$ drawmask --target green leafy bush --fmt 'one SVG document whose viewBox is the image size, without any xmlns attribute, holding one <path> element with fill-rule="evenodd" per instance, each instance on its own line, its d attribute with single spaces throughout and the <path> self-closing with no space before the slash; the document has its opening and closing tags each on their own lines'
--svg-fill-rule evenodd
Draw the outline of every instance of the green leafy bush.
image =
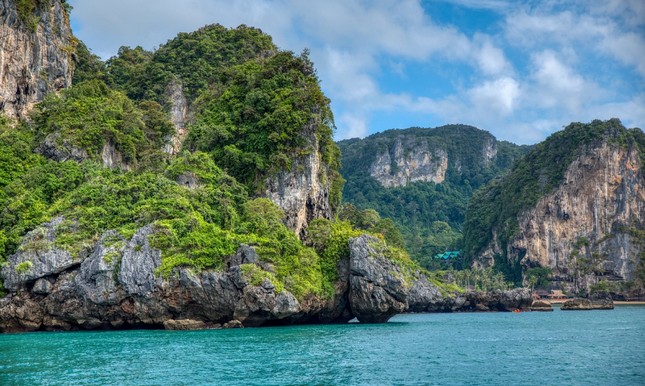
<svg viewBox="0 0 645 386">
<path fill-rule="evenodd" d="M 87 151 L 89 158 L 93 160 L 100 160 L 103 148 L 106 143 L 113 145 L 122 155 L 126 163 L 135 164 L 150 152 L 161 148 L 162 142 L 172 127 L 169 123 L 149 119 L 144 122 L 144 113 L 124 94 L 110 89 L 100 80 L 91 80 L 66 90 L 59 95 L 51 94 L 41 103 L 32 115 L 35 125 L 38 129 L 38 137 L 41 142 L 47 135 L 55 133 L 57 145 L 62 146 L 67 143 L 72 146 Z M 153 127 L 147 127 L 145 123 L 154 123 Z"/>
<path fill-rule="evenodd" d="M 16 273 L 20 274 L 24 274 L 29 272 L 32 268 L 33 266 L 33 262 L 29 261 L 25 261 L 16 265 L 15 269 Z"/>
</svg>

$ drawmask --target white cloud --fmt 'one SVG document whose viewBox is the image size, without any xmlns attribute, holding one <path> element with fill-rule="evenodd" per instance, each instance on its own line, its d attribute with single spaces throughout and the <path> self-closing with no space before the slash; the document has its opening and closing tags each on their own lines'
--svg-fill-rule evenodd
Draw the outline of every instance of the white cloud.
<svg viewBox="0 0 645 386">
<path fill-rule="evenodd" d="M 340 116 L 337 120 L 337 125 L 343 127 L 342 133 L 338 139 L 360 138 L 365 137 L 368 133 L 367 121 L 364 117 L 354 114 L 348 113 Z"/>
<path fill-rule="evenodd" d="M 298 52 L 309 47 L 324 89 L 333 102 L 339 139 L 370 134 L 378 124 L 373 117 L 381 113 L 418 116 L 425 121 L 471 124 L 486 129 L 503 138 L 523 143 L 535 142 L 570 122 L 619 116 L 625 124 L 643 126 L 645 122 L 645 60 L 645 38 L 642 28 L 645 23 L 645 2 L 640 0 L 575 0 L 567 3 L 539 0 L 524 3 L 502 0 L 439 0 L 455 6 L 498 13 L 499 24 L 484 31 L 467 32 L 426 11 L 422 0 L 332 0 L 322 1 L 280 0 L 189 0 L 182 2 L 171 0 L 69 0 L 75 8 L 71 16 L 81 28 L 75 32 L 104 59 L 114 54 L 120 45 L 141 45 L 149 50 L 182 32 L 192 31 L 206 24 L 217 23 L 230 27 L 246 24 L 260 28 L 272 36 L 278 46 Z M 443 81 L 441 95 L 420 90 L 399 92 L 394 82 L 421 83 L 434 88 L 433 77 Z M 449 69 L 440 74 L 427 69 L 436 67 Z M 615 72 L 598 72 L 596 61 L 602 69 Z"/>
<path fill-rule="evenodd" d="M 503 50 L 493 45 L 493 44 L 488 37 L 480 36 L 475 36 L 479 42 L 480 46 L 478 50 L 476 50 L 475 57 L 482 72 L 487 75 L 496 75 L 509 72 L 512 67 L 505 57 Z"/>
<path fill-rule="evenodd" d="M 576 12 L 571 10 L 550 13 L 548 9 L 531 10 L 523 9 L 510 14 L 506 19 L 505 28 L 506 37 L 512 44 L 535 49 L 543 49 L 546 45 L 553 49 L 567 50 L 584 53 L 585 56 L 602 54 L 618 59 L 625 65 L 635 68 L 645 80 L 645 65 L 642 59 L 645 55 L 645 40 L 642 29 L 631 31 L 627 29 L 616 20 L 603 15 L 599 16 L 581 11 Z M 619 9 L 623 19 L 634 9 L 645 16 L 645 6 L 639 6 L 633 3 L 633 7 L 623 8 L 618 7 L 601 9 Z M 590 12 L 598 9 L 597 3 L 590 2 L 586 5 L 596 5 Z M 609 2 L 607 7 L 617 2 Z"/>
<path fill-rule="evenodd" d="M 513 112 L 516 105 L 516 101 L 520 94 L 519 84 L 512 78 L 504 77 L 492 81 L 488 81 L 470 90 L 469 93 L 473 105 L 479 110 L 490 110 L 503 116 L 507 116 Z"/>
<path fill-rule="evenodd" d="M 585 98 L 593 96 L 592 90 L 593 86 L 586 83 L 584 79 L 567 66 L 557 58 L 555 53 L 551 51 L 545 51 L 533 55 L 533 61 L 535 68 L 532 77 L 535 83 L 533 86 L 535 91 L 534 96 L 535 102 L 538 106 L 549 108 L 565 106 L 572 112 L 577 112 L 583 103 Z"/>
</svg>

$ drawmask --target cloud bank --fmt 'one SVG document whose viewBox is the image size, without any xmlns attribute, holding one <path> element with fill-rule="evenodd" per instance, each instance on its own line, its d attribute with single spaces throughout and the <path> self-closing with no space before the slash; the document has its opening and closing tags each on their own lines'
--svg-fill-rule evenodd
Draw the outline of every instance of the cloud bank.
<svg viewBox="0 0 645 386">
<path fill-rule="evenodd" d="M 537 0 L 518 6 L 516 2 L 500 0 L 475 1 L 469 0 L 422 1 L 418 0 L 328 0 L 319 2 L 294 0 L 136 0 L 71 0 L 73 26 L 76 34 L 97 54 L 105 59 L 115 54 L 121 44 L 153 49 L 181 32 L 188 32 L 207 24 L 218 23 L 230 27 L 246 24 L 260 28 L 271 35 L 279 47 L 297 52 L 309 47 L 325 92 L 331 98 L 337 126 L 337 139 L 365 136 L 376 131 L 407 125 L 426 127 L 449 123 L 466 123 L 488 130 L 499 138 L 521 143 L 535 143 L 570 122 L 620 117 L 625 125 L 644 127 L 645 121 L 645 2 L 634 0 L 552 2 L 548 0 Z"/>
</svg>

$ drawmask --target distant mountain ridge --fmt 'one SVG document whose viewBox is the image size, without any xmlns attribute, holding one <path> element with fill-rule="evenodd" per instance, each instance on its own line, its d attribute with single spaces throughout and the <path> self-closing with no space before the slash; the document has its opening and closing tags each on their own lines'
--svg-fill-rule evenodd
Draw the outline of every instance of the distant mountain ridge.
<svg viewBox="0 0 645 386">
<path fill-rule="evenodd" d="M 361 139 L 351 139 L 338 142 L 343 157 L 341 173 L 347 181 L 343 194 L 344 201 L 362 209 L 369 208 L 375 209 L 384 217 L 392 218 L 401 228 L 408 248 L 415 257 L 422 261 L 427 257 L 460 245 L 461 229 L 468 200 L 475 190 L 506 171 L 516 159 L 522 156 L 529 148 L 498 140 L 489 132 L 465 125 L 447 125 L 435 128 L 415 128 L 390 130 Z"/>
</svg>

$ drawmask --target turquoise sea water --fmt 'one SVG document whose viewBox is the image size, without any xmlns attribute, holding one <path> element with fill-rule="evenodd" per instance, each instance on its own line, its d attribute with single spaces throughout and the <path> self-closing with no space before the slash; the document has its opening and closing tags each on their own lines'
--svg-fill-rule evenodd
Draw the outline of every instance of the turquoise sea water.
<svg viewBox="0 0 645 386">
<path fill-rule="evenodd" d="M 289 384 L 356 385 L 433 385 L 645 385 L 645 306 L 619 306 L 613 311 L 555 311 L 551 313 L 519 313 L 421 314 L 397 315 L 389 323 L 378 325 L 322 325 L 199 331 L 121 331 L 9 334 L 0 335 L 0 385 L 285 385 Z"/>
</svg>

